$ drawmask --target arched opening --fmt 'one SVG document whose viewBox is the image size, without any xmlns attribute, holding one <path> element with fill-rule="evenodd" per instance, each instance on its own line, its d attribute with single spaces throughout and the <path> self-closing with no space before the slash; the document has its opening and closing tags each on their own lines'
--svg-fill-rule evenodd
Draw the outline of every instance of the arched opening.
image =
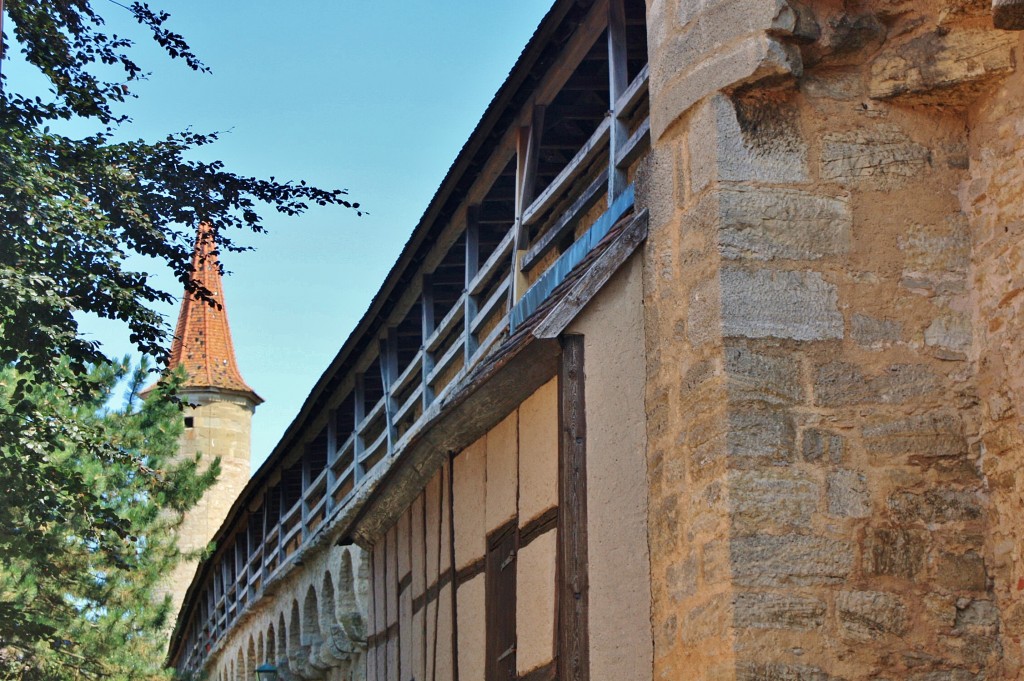
<svg viewBox="0 0 1024 681">
<path fill-rule="evenodd" d="M 315 645 L 320 643 L 323 639 L 321 635 L 319 605 L 316 592 L 312 585 L 309 586 L 304 600 L 302 614 L 302 641 L 304 645 Z"/>
<path fill-rule="evenodd" d="M 297 653 L 301 647 L 301 633 L 300 612 L 298 602 L 293 600 L 290 620 L 288 628 L 288 650 L 289 654 Z"/>
<path fill-rule="evenodd" d="M 234 669 L 235 669 L 234 679 L 237 681 L 246 681 L 245 672 L 246 667 L 243 652 L 240 648 L 237 653 Z"/>
<path fill-rule="evenodd" d="M 324 576 L 321 592 L 321 617 L 320 621 L 321 631 L 329 633 L 337 623 L 336 606 L 336 600 L 332 576 L 328 570 Z"/>
<path fill-rule="evenodd" d="M 288 639 L 284 613 L 283 612 L 279 616 L 277 637 L 278 635 L 277 656 L 277 660 L 283 660 L 287 658 L 288 648 Z"/>
<path fill-rule="evenodd" d="M 243 678 L 247 681 L 252 681 L 256 678 L 255 673 L 258 662 L 257 661 L 257 654 L 255 641 L 250 634 L 248 641 L 246 656 L 245 674 Z"/>
<path fill-rule="evenodd" d="M 258 667 L 269 659 L 265 654 L 264 633 L 259 631 L 256 642 L 256 663 Z"/>
<path fill-rule="evenodd" d="M 272 664 L 276 664 L 277 659 L 276 648 L 277 650 L 274 625 L 272 622 L 268 627 L 266 635 L 266 648 L 264 660 Z"/>
</svg>

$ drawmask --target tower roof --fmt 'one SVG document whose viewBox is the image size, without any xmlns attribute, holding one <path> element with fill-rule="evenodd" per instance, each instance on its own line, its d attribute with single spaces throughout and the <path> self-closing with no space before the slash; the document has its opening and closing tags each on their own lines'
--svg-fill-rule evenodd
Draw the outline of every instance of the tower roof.
<svg viewBox="0 0 1024 681">
<path fill-rule="evenodd" d="M 183 366 L 188 375 L 182 388 L 215 388 L 247 393 L 258 403 L 263 401 L 242 378 L 236 360 L 229 325 L 215 241 L 215 232 L 209 224 L 204 223 L 199 226 L 193 260 L 193 281 L 201 287 L 206 288 L 217 305 L 212 305 L 186 290 L 183 296 L 170 353 L 169 368 Z"/>
</svg>

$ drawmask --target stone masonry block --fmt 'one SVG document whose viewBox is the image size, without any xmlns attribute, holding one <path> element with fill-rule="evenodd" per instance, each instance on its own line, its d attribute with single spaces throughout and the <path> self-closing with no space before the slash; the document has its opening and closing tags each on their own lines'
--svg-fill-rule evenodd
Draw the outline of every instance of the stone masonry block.
<svg viewBox="0 0 1024 681">
<path fill-rule="evenodd" d="M 836 599 L 837 613 L 841 628 L 846 635 L 859 640 L 870 640 L 886 634 L 900 635 L 907 629 L 908 623 L 907 608 L 901 599 L 891 593 L 868 591 L 844 591 L 839 593 Z"/>
<path fill-rule="evenodd" d="M 869 528 L 865 535 L 864 546 L 862 554 L 865 571 L 870 574 L 892 576 L 913 580 L 923 569 L 928 546 L 928 533 L 924 531 L 904 529 L 880 528 Z"/>
<path fill-rule="evenodd" d="M 987 589 L 987 572 L 983 557 L 974 551 L 969 551 L 962 554 L 944 552 L 939 555 L 936 561 L 936 585 L 954 592 L 971 591 L 981 592 Z"/>
<path fill-rule="evenodd" d="M 724 268 L 720 274 L 723 335 L 727 336 L 755 338 L 775 337 L 806 341 L 836 339 L 842 338 L 844 326 L 837 302 L 838 296 L 835 286 L 825 281 L 819 273 L 811 271 L 783 271 L 761 270 L 751 271 L 735 268 Z"/>
<path fill-rule="evenodd" d="M 735 582 L 742 586 L 802 586 L 842 583 L 852 571 L 854 556 L 852 548 L 847 543 L 826 537 L 791 534 L 779 536 L 763 534 L 736 538 L 730 542 L 730 558 Z"/>
<path fill-rule="evenodd" d="M 725 348 L 725 368 L 727 375 L 727 387 L 729 399 L 736 402 L 759 401 L 771 404 L 794 404 L 802 402 L 806 396 L 800 378 L 800 360 L 792 355 L 777 356 L 758 353 L 740 345 L 732 345 Z"/>
<path fill-rule="evenodd" d="M 899 186 L 908 178 L 919 175 L 929 167 L 931 155 L 927 148 L 914 142 L 901 130 L 892 126 L 880 126 L 850 132 L 832 133 L 824 135 L 821 156 L 821 173 L 823 179 L 835 181 L 844 185 L 858 184 L 873 189 L 889 190 Z"/>
<path fill-rule="evenodd" d="M 736 99 L 720 94 L 711 97 L 695 110 L 688 137 L 691 191 L 697 193 L 715 181 L 740 182 L 804 182 L 808 180 L 807 157 L 807 143 L 800 135 L 797 110 L 790 104 L 773 100 Z"/>
<path fill-rule="evenodd" d="M 799 76 L 802 72 L 802 63 L 799 51 L 795 46 L 783 43 L 764 33 L 753 33 L 740 40 L 733 40 L 722 43 L 703 37 L 696 38 L 693 30 L 685 30 L 666 40 L 664 54 L 652 56 L 651 88 L 652 92 L 651 131 L 653 140 L 659 139 L 670 125 L 696 103 L 705 97 L 725 89 L 766 79 L 787 76 Z M 718 33 L 717 29 L 709 26 L 710 33 Z"/>
<path fill-rule="evenodd" d="M 735 465 L 748 465 L 754 463 L 788 461 L 792 459 L 795 448 L 795 427 L 791 416 L 782 410 L 749 406 L 731 410 L 728 416 L 728 429 L 726 435 L 727 451 L 731 462 Z"/>
<path fill-rule="evenodd" d="M 832 463 L 840 463 L 843 459 L 845 448 L 845 439 L 841 434 L 815 428 L 809 428 L 803 432 L 802 441 L 802 452 L 804 460 L 810 462 L 818 461 L 827 456 L 828 461 Z"/>
<path fill-rule="evenodd" d="M 723 258 L 736 259 L 772 260 L 776 259 L 815 260 L 845 253 L 849 250 L 852 219 L 848 196 L 822 196 L 804 191 L 792 189 L 756 187 L 731 187 L 721 191 L 719 202 L 721 214 L 721 227 L 719 233 L 719 248 Z"/>
<path fill-rule="evenodd" d="M 870 516 L 871 512 L 870 493 L 866 477 L 863 473 L 853 470 L 841 469 L 828 474 L 827 491 L 828 511 L 830 515 L 837 517 L 862 518 Z"/>
<path fill-rule="evenodd" d="M 858 365 L 837 361 L 820 366 L 815 373 L 814 386 L 816 404 L 828 407 L 836 407 L 870 403 L 893 404 L 902 404 L 912 399 L 933 394 L 938 390 L 939 379 L 927 366 L 902 364 L 891 365 L 877 375 L 865 375 Z"/>
<path fill-rule="evenodd" d="M 905 42 L 892 44 L 877 56 L 871 68 L 869 91 L 871 98 L 882 99 L 903 96 L 918 97 L 923 96 L 954 97 L 959 94 L 972 94 L 984 81 L 1013 72 L 1015 65 L 1013 50 L 1018 43 L 1016 35 L 980 27 L 974 28 L 955 27 L 951 30 L 945 28 L 918 35 Z"/>
<path fill-rule="evenodd" d="M 968 445 L 962 430 L 962 424 L 959 415 L 943 412 L 934 412 L 874 424 L 864 427 L 863 434 L 865 449 L 871 454 L 882 457 L 907 456 L 926 458 L 955 457 L 966 455 Z"/>
<path fill-rule="evenodd" d="M 900 321 L 892 319 L 882 319 L 863 314 L 855 313 L 851 320 L 851 336 L 856 343 L 862 347 L 879 348 L 898 342 L 902 336 L 903 326 Z"/>
<path fill-rule="evenodd" d="M 792 528 L 797 529 L 808 526 L 821 496 L 819 484 L 803 472 L 772 467 L 766 470 L 760 469 L 731 472 L 729 478 L 730 515 L 733 525 L 733 532 L 737 534 L 761 532 L 770 527 Z"/>
<path fill-rule="evenodd" d="M 782 629 L 811 630 L 822 626 L 827 606 L 824 602 L 816 598 L 799 596 L 787 593 L 759 592 L 741 592 L 734 597 L 734 609 L 735 625 L 739 627 L 759 629 Z"/>
<path fill-rule="evenodd" d="M 930 489 L 920 494 L 903 491 L 894 493 L 889 497 L 888 506 L 894 518 L 904 522 L 920 521 L 928 524 L 971 521 L 982 517 L 983 511 L 981 500 L 975 491 L 954 489 Z"/>
<path fill-rule="evenodd" d="M 777 663 L 756 663 L 746 662 L 737 666 L 736 681 L 840 681 L 815 666 Z"/>
</svg>

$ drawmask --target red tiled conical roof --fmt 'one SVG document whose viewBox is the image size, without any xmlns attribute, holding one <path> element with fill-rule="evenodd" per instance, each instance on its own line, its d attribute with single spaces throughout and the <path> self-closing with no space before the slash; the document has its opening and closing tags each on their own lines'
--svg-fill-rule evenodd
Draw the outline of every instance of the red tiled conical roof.
<svg viewBox="0 0 1024 681">
<path fill-rule="evenodd" d="M 193 281 L 210 291 L 213 299 L 220 305 L 214 306 L 200 299 L 197 294 L 186 292 L 183 297 L 171 348 L 169 364 L 171 368 L 183 366 L 188 375 L 183 388 L 216 388 L 248 393 L 258 403 L 263 401 L 246 383 L 241 376 L 234 353 L 216 250 L 214 230 L 206 223 L 199 226 L 193 262 Z"/>
</svg>

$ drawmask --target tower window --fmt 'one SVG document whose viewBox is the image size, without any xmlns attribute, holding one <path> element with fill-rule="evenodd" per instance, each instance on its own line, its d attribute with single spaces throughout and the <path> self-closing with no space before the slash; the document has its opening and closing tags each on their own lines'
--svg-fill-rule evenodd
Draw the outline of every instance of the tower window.
<svg viewBox="0 0 1024 681">
<path fill-rule="evenodd" d="M 194 427 L 194 417 L 190 416 L 186 416 L 184 419 L 184 425 L 186 429 L 190 429 Z"/>
</svg>

